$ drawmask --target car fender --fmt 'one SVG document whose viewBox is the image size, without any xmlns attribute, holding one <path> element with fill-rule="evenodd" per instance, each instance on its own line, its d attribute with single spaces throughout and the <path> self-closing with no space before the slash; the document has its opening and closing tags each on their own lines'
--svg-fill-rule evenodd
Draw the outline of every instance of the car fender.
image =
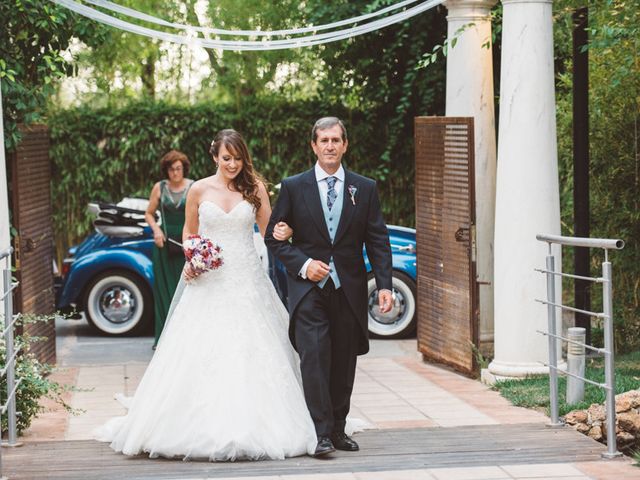
<svg viewBox="0 0 640 480">
<path fill-rule="evenodd" d="M 388 225 L 389 238 L 392 252 L 392 266 L 393 270 L 399 271 L 404 273 L 411 277 L 415 282 L 416 278 L 416 233 L 415 229 L 393 225 Z M 372 269 L 365 248 L 363 252 L 367 273 L 370 273 Z"/>
<path fill-rule="evenodd" d="M 394 250 L 392 257 L 392 269 L 405 273 L 414 280 L 416 280 L 416 259 L 415 254 L 407 254 L 400 252 L 395 252 Z M 371 273 L 372 268 L 365 251 L 364 256 L 365 265 L 367 273 Z"/>
<path fill-rule="evenodd" d="M 106 250 L 99 250 L 86 254 L 74 261 L 64 285 L 57 307 L 61 309 L 70 305 L 81 301 L 81 297 L 88 283 L 97 275 L 107 270 L 120 269 L 131 271 L 145 280 L 151 289 L 153 282 L 153 269 L 152 260 L 146 255 L 140 251 L 134 251 L 123 248 L 110 248 Z"/>
<path fill-rule="evenodd" d="M 410 254 L 399 252 L 395 252 L 392 258 L 392 269 L 400 271 L 410 276 L 415 282 L 416 278 L 416 258 L 415 254 Z"/>
</svg>

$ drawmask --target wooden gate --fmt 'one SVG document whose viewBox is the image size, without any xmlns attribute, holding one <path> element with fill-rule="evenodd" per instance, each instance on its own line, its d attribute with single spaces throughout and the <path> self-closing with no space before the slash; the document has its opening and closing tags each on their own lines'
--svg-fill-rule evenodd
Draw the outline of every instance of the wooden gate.
<svg viewBox="0 0 640 480">
<path fill-rule="evenodd" d="M 51 193 L 50 189 L 51 171 L 49 156 L 49 139 L 47 127 L 43 125 L 34 125 L 27 127 L 21 127 L 22 139 L 15 153 L 11 156 L 12 223 L 19 233 L 13 240 L 15 252 L 14 264 L 20 285 L 16 292 L 14 303 L 16 311 L 24 313 L 49 314 L 54 313 L 53 266 L 54 244 L 53 239 Z M 56 358 L 54 321 L 26 325 L 23 330 L 31 336 L 45 336 L 46 340 L 33 344 L 31 350 L 41 362 L 55 363 Z"/>
<path fill-rule="evenodd" d="M 467 374 L 473 374 L 476 366 L 472 345 L 478 345 L 478 293 L 475 268 L 474 126 L 473 118 L 419 117 L 415 118 L 415 146 L 416 176 L 415 183 L 416 205 L 417 260 L 418 348 L 426 359 L 446 364 Z"/>
</svg>

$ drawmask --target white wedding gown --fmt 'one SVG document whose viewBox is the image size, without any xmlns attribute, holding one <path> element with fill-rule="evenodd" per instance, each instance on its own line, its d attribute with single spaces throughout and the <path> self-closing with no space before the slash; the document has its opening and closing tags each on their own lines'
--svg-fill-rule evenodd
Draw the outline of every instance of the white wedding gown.
<svg viewBox="0 0 640 480">
<path fill-rule="evenodd" d="M 227 213 L 209 200 L 199 205 L 200 232 L 221 246 L 224 264 L 220 269 L 205 273 L 187 285 L 160 339 L 158 346 L 130 404 L 127 416 L 113 418 L 95 432 L 96 439 L 110 442 L 113 449 L 128 455 L 148 453 L 150 457 L 182 457 L 186 459 L 230 460 L 241 459 L 279 459 L 315 452 L 316 440 L 314 426 L 307 409 L 301 384 L 298 358 L 288 339 L 288 315 L 262 265 L 253 243 L 254 208 L 244 199 Z"/>
</svg>

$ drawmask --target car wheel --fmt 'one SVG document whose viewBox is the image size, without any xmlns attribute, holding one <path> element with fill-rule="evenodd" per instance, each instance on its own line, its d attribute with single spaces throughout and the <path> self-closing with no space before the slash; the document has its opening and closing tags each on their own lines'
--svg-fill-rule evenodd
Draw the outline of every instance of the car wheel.
<svg viewBox="0 0 640 480">
<path fill-rule="evenodd" d="M 390 312 L 382 315 L 378 306 L 378 293 L 374 277 L 370 277 L 368 283 L 368 329 L 373 338 L 404 338 L 414 333 L 416 326 L 416 285 L 413 279 L 401 272 L 393 271 L 393 284 L 394 304 Z"/>
<path fill-rule="evenodd" d="M 128 333 L 137 333 L 149 327 L 153 313 L 153 307 L 152 296 L 145 281 L 136 275 L 126 271 L 108 271 L 94 278 L 87 288 L 84 303 L 86 316 L 90 324 L 102 332 L 112 335 L 122 335 Z"/>
</svg>

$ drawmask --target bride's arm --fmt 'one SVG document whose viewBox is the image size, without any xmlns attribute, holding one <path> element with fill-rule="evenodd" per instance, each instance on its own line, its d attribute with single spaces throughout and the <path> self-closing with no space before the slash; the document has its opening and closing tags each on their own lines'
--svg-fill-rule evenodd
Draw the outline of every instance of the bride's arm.
<svg viewBox="0 0 640 480">
<path fill-rule="evenodd" d="M 198 181 L 191 188 L 187 194 L 187 197 L 185 209 L 185 221 L 183 229 L 182 238 L 183 242 L 192 234 L 197 234 L 199 230 L 199 225 L 198 208 L 200 201 L 200 186 Z M 192 269 L 190 264 L 186 261 L 183 271 L 184 279 L 188 282 L 196 278 L 196 274 Z"/>
<path fill-rule="evenodd" d="M 200 186 L 198 181 L 192 187 L 187 194 L 187 197 L 185 209 L 185 221 L 182 236 L 183 242 L 190 234 L 198 234 L 199 228 L 199 223 L 198 210 L 200 195 Z"/>
<path fill-rule="evenodd" d="M 265 186 L 262 182 L 259 182 L 258 189 L 258 195 L 260 199 L 261 203 L 260 209 L 256 213 L 256 221 L 261 235 L 264 238 L 266 230 L 271 214 L 271 208 L 269 196 L 267 190 Z"/>
</svg>

